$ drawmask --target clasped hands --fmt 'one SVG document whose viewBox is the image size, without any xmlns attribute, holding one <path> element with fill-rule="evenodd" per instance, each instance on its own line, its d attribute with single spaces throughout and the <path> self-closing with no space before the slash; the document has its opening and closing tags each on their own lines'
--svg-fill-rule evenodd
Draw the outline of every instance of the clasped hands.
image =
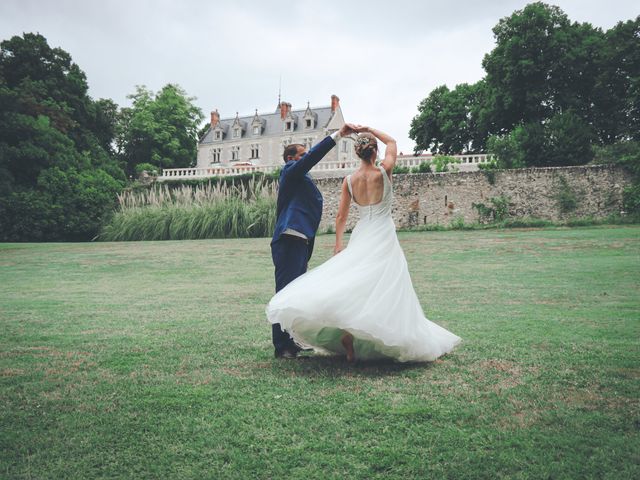
<svg viewBox="0 0 640 480">
<path fill-rule="evenodd" d="M 367 132 L 369 129 L 369 127 L 350 123 L 345 123 L 340 130 L 340 136 L 344 137 L 355 133 Z"/>
</svg>

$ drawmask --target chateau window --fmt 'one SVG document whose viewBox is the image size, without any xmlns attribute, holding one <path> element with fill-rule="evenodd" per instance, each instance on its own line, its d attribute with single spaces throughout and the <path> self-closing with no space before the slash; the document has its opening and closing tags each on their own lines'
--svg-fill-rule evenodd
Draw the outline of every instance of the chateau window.
<svg viewBox="0 0 640 480">
<path fill-rule="evenodd" d="M 309 137 L 303 139 L 303 143 L 307 149 L 310 149 L 312 146 L 313 142 L 313 138 Z"/>
<path fill-rule="evenodd" d="M 233 146 L 231 150 L 231 159 L 232 161 L 236 161 L 239 160 L 240 147 L 238 146 Z"/>
<path fill-rule="evenodd" d="M 285 124 L 285 131 L 291 131 L 292 129 L 292 123 L 291 121 L 287 121 Z"/>
<path fill-rule="evenodd" d="M 315 114 L 312 111 L 309 106 L 309 104 L 307 104 L 307 108 L 305 112 L 303 117 L 304 121 L 304 128 L 305 130 L 314 129 L 317 118 Z"/>
<path fill-rule="evenodd" d="M 220 131 L 216 131 L 215 134 L 215 140 L 220 140 L 221 138 L 221 133 Z"/>
<path fill-rule="evenodd" d="M 343 153 L 347 153 L 348 151 L 348 142 L 345 140 L 343 140 L 342 143 L 342 151 Z"/>
<path fill-rule="evenodd" d="M 259 135 L 260 133 L 260 126 L 257 125 L 253 127 L 253 134 L 255 135 Z"/>
<path fill-rule="evenodd" d="M 251 159 L 257 159 L 260 157 L 259 146 L 258 144 L 254 144 L 252 145 L 251 146 Z"/>
<path fill-rule="evenodd" d="M 215 149 L 211 149 L 211 155 L 210 153 L 211 162 L 209 163 L 213 164 L 216 163 L 220 163 L 221 153 L 221 148 L 217 148 Z"/>
<path fill-rule="evenodd" d="M 235 138 L 239 138 L 240 136 L 241 130 L 239 128 L 235 128 L 233 132 L 233 137 Z"/>
</svg>

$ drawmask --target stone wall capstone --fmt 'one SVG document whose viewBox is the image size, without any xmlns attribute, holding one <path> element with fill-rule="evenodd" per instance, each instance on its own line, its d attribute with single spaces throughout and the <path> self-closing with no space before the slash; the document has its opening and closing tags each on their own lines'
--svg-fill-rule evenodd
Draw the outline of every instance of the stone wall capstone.
<svg viewBox="0 0 640 480">
<path fill-rule="evenodd" d="M 625 187 L 631 185 L 631 175 L 621 167 L 613 165 L 532 168 L 486 172 L 433 173 L 393 175 L 394 190 L 393 217 L 397 229 L 429 224 L 447 225 L 461 217 L 466 224 L 480 221 L 478 210 L 472 204 L 483 204 L 490 207 L 492 198 L 505 197 L 509 199 L 509 218 L 529 217 L 557 221 L 569 218 L 601 218 L 622 212 L 622 194 Z M 334 229 L 343 178 L 323 178 L 315 181 L 324 198 L 323 214 L 320 232 Z M 346 229 L 352 229 L 358 219 L 358 211 L 352 203 Z"/>
</svg>

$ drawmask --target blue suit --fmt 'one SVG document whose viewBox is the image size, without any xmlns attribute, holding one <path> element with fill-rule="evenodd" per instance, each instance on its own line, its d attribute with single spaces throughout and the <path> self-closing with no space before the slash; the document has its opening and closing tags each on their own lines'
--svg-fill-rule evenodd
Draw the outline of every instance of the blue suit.
<svg viewBox="0 0 640 480">
<path fill-rule="evenodd" d="M 323 199 L 321 194 L 308 173 L 336 144 L 332 137 L 326 137 L 298 160 L 286 162 L 280 175 L 277 203 L 277 220 L 271 244 L 272 256 L 275 269 L 276 293 L 296 278 L 306 272 L 308 261 L 312 254 L 315 236 L 321 219 Z M 279 324 L 272 325 L 273 342 L 276 352 L 295 347 L 290 336 L 282 330 Z M 283 233 L 289 228 L 305 235 L 306 239 Z"/>
</svg>

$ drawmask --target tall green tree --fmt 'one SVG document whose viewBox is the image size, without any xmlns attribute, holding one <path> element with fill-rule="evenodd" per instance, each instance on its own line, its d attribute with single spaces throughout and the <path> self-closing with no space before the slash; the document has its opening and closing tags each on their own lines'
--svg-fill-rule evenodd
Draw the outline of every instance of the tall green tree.
<svg viewBox="0 0 640 480">
<path fill-rule="evenodd" d="M 604 34 L 604 40 L 597 58 L 599 69 L 593 101 L 594 123 L 601 144 L 607 145 L 618 141 L 633 140 L 640 141 L 640 15 L 633 20 L 619 23 Z"/>
<path fill-rule="evenodd" d="M 558 113 L 570 109 L 583 118 L 588 120 L 591 110 L 590 106 L 598 68 L 595 58 L 602 46 L 603 33 L 589 24 L 572 23 L 560 8 L 539 2 L 527 5 L 523 10 L 514 12 L 511 16 L 500 20 L 493 30 L 497 46 L 482 60 L 486 74 L 485 79 L 490 92 L 490 107 L 498 128 L 507 131 L 517 125 L 532 122 L 543 122 Z"/>
<path fill-rule="evenodd" d="M 503 166 L 554 165 L 585 164 L 593 159 L 593 146 L 635 140 L 640 134 L 640 18 L 620 23 L 605 33 L 587 23 L 572 22 L 560 8 L 537 1 L 500 20 L 493 30 L 497 46 L 482 60 L 486 76 L 474 85 L 460 85 L 450 92 L 446 86 L 437 87 L 419 106 L 419 113 L 411 123 L 410 135 L 416 142 L 416 148 L 454 153 L 484 149 L 501 157 Z"/>
<path fill-rule="evenodd" d="M 50 47 L 43 35 L 27 33 L 21 37 L 17 36 L 0 43 L 0 182 L 0 241 L 89 239 L 98 231 L 102 217 L 112 210 L 117 193 L 124 185 L 125 174 L 109 151 L 113 136 L 113 124 L 105 120 L 107 110 L 113 113 L 114 103 L 109 101 L 94 102 L 88 95 L 88 87 L 84 73 L 65 50 Z"/>
<path fill-rule="evenodd" d="M 203 119 L 202 111 L 192 103 L 194 98 L 189 97 L 178 85 L 168 84 L 155 95 L 144 86 L 139 86 L 134 94 L 129 96 L 132 100 L 132 106 L 121 110 L 119 128 L 118 147 L 130 174 L 134 173 L 136 164 L 147 163 L 162 168 L 173 168 L 188 167 L 195 164 L 197 153 L 198 127 Z"/>
<path fill-rule="evenodd" d="M 543 123 L 534 121 L 517 126 L 505 134 L 491 136 L 487 142 L 488 151 L 496 156 L 499 168 L 520 168 L 528 166 L 536 166 L 540 167 L 549 166 L 577 165 L 586 164 L 592 159 L 593 153 L 591 146 L 594 140 L 593 128 L 572 111 L 555 114 L 549 121 Z"/>
<path fill-rule="evenodd" d="M 452 91 L 445 84 L 433 90 L 428 97 L 421 102 L 418 108 L 419 113 L 411 122 L 410 137 L 416 141 L 416 150 L 428 150 L 434 153 L 454 154 L 480 151 L 484 146 L 485 135 L 481 135 L 482 129 L 480 124 L 483 113 L 481 103 L 484 86 L 483 81 L 472 85 L 466 84 L 457 85 Z"/>
</svg>

